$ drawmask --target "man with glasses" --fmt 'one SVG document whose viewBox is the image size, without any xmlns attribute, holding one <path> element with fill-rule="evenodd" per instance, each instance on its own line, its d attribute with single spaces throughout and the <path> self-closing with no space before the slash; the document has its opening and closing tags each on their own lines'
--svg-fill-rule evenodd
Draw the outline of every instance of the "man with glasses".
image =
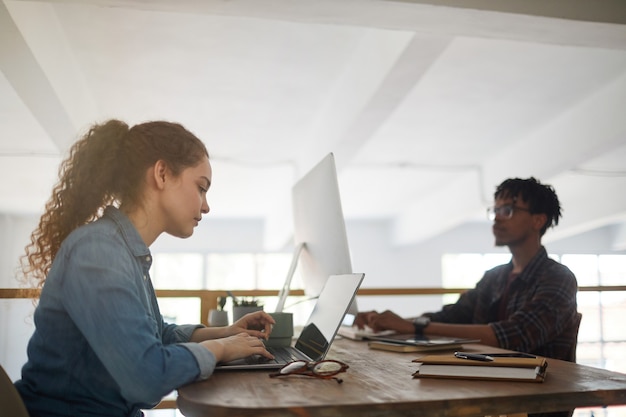
<svg viewBox="0 0 626 417">
<path fill-rule="evenodd" d="M 405 319 L 390 311 L 379 313 L 374 311 L 358 313 L 355 324 L 362 329 L 366 324 L 375 331 L 392 330 L 401 333 L 407 333 L 480 339 L 482 344 L 575 362 L 575 350 L 580 319 L 576 305 L 577 282 L 573 273 L 565 266 L 549 258 L 541 240 L 548 227 L 556 226 L 561 216 L 561 208 L 557 195 L 551 186 L 542 184 L 534 178 L 524 179 L 515 178 L 506 180 L 497 187 L 494 195 L 495 205 L 487 211 L 492 223 L 496 246 L 507 246 L 512 254 L 511 262 L 488 270 L 474 288 L 462 294 L 456 303 L 444 306 L 441 311 L 425 314 L 414 319 Z"/>
</svg>

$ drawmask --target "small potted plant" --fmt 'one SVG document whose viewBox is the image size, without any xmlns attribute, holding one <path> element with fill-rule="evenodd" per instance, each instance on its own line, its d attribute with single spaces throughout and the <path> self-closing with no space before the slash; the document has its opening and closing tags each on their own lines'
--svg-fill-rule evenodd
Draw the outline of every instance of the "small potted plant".
<svg viewBox="0 0 626 417">
<path fill-rule="evenodd" d="M 257 300 L 253 298 L 249 299 L 241 299 L 236 297 L 229 291 L 227 292 L 232 299 L 233 305 L 233 323 L 245 315 L 252 312 L 263 310 L 263 306 Z"/>
</svg>

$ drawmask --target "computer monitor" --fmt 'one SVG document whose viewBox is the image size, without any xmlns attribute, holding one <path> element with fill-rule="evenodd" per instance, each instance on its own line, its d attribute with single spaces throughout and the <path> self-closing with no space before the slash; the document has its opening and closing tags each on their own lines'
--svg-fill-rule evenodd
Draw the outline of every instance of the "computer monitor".
<svg viewBox="0 0 626 417">
<path fill-rule="evenodd" d="M 316 165 L 293 186 L 292 195 L 295 247 L 292 264 L 284 286 L 280 293 L 277 311 L 282 310 L 292 277 L 297 265 L 301 274 L 306 296 L 318 297 L 326 281 L 330 275 L 352 274 L 352 268 L 348 242 L 341 202 L 334 157 L 331 152 Z M 348 310 L 349 314 L 357 314 L 356 299 Z"/>
</svg>

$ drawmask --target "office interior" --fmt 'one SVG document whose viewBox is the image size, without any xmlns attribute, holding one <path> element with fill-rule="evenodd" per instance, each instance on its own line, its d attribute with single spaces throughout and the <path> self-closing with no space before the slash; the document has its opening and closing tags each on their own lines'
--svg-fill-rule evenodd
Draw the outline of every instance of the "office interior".
<svg viewBox="0 0 626 417">
<path fill-rule="evenodd" d="M 0 0 L 0 245 L 0 288 L 18 288 L 15 268 L 57 176 L 57 168 L 72 143 L 93 123 L 117 117 L 131 124 L 158 118 L 180 122 L 204 140 L 211 155 L 215 181 L 208 196 L 211 209 L 191 238 L 184 240 L 163 236 L 151 247 L 155 256 L 197 254 L 206 263 L 211 255 L 281 255 L 285 273 L 293 250 L 290 195 L 292 185 L 328 152 L 334 152 L 354 272 L 365 272 L 364 288 L 441 287 L 450 256 L 496 254 L 507 256 L 506 248 L 495 248 L 485 213 L 497 184 L 506 178 L 533 176 L 555 187 L 563 206 L 563 219 L 543 240 L 550 254 L 562 260 L 586 258 L 584 265 L 572 264 L 582 286 L 626 286 L 626 6 L 620 1 L 573 2 L 355 0 L 340 2 L 329 0 L 301 1 L 275 0 L 144 2 L 128 0 L 38 1 Z M 581 340 L 593 344 L 584 360 L 624 372 L 624 364 L 611 359 L 611 351 L 623 350 L 626 336 L 616 320 L 626 311 L 626 292 L 584 292 L 578 304 L 588 306 L 581 327 Z M 1 299 L 0 304 L 0 361 L 13 379 L 18 379 L 32 325 L 32 300 Z M 358 297 L 361 309 L 389 308 L 408 316 L 439 308 L 443 297 L 387 297 Z M 461 279 L 469 285 L 480 277 L 474 269 Z M 275 289 L 280 288 L 284 276 L 278 267 Z M 183 276 L 179 287 L 208 284 L 186 283 Z M 613 268 L 599 267 L 608 259 Z"/>
</svg>

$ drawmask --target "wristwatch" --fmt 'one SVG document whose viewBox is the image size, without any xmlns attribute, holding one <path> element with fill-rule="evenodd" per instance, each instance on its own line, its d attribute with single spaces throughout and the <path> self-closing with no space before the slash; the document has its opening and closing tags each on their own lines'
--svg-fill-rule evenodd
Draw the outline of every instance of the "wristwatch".
<svg viewBox="0 0 626 417">
<path fill-rule="evenodd" d="M 417 334 L 421 334 L 423 333 L 423 329 L 427 327 L 430 323 L 431 321 L 429 317 L 423 316 L 419 316 L 421 317 L 417 317 L 413 320 L 413 324 L 415 329 L 415 333 Z"/>
</svg>

